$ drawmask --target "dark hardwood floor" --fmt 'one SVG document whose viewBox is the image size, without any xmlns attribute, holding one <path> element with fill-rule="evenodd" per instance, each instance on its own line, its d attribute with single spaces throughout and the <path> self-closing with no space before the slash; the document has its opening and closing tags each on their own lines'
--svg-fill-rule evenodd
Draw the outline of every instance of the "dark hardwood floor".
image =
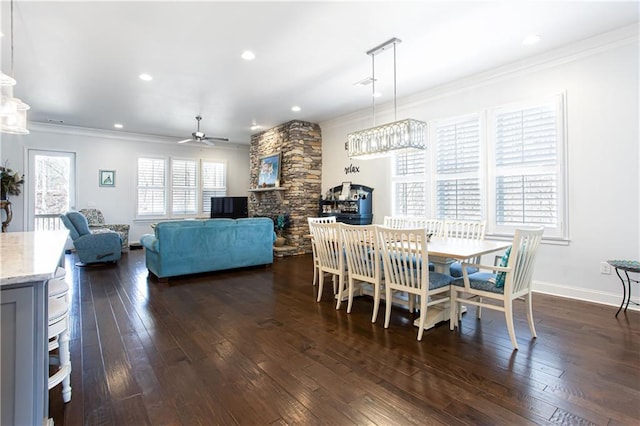
<svg viewBox="0 0 640 426">
<path fill-rule="evenodd" d="M 617 308 L 536 294 L 534 308 L 538 339 L 531 339 L 524 315 L 523 302 L 516 303 L 516 329 L 520 350 L 513 352 L 502 313 L 484 310 L 482 321 L 475 320 L 475 307 L 464 315 L 461 331 L 450 332 L 446 322 L 426 332 L 419 343 L 410 313 L 395 307 L 389 330 L 383 328 L 383 306 L 376 324 L 371 324 L 372 300 L 366 297 L 355 299 L 352 314 L 346 314 L 346 304 L 337 312 L 327 285 L 321 303 L 315 303 L 311 256 L 280 258 L 270 267 L 207 274 L 171 280 L 168 285 L 149 280 L 142 249 L 124 254 L 118 265 L 76 268 L 74 255 L 66 255 L 68 280 L 73 279 L 71 345 L 73 393 L 71 403 L 62 404 L 60 386 L 50 390 L 50 413 L 57 425 L 240 425 L 295 424 L 359 425 L 502 424 L 638 425 L 640 421 L 640 313 L 631 311 L 614 317 Z"/>
</svg>

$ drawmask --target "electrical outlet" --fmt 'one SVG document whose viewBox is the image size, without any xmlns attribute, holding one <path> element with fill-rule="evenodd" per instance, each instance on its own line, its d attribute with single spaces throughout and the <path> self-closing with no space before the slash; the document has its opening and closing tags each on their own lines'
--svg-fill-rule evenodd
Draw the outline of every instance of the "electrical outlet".
<svg viewBox="0 0 640 426">
<path fill-rule="evenodd" d="M 601 262 L 600 265 L 600 273 L 603 274 L 610 275 L 611 273 L 611 266 L 609 263 L 605 262 Z"/>
</svg>

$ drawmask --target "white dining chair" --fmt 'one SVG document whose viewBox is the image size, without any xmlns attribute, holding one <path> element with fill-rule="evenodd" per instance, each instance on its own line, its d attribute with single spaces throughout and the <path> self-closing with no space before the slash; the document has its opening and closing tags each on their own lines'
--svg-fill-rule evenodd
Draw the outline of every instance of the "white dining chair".
<svg viewBox="0 0 640 426">
<path fill-rule="evenodd" d="M 470 265 L 463 261 L 462 268 L 463 277 L 452 282 L 451 291 L 450 330 L 458 325 L 459 316 L 457 312 L 460 308 L 461 303 L 474 305 L 479 308 L 486 308 L 504 312 L 507 327 L 513 348 L 518 349 L 514 326 L 512 305 L 514 300 L 521 297 L 525 298 L 527 319 L 532 336 L 537 337 L 533 320 L 532 305 L 532 279 L 537 251 L 542 238 L 544 228 L 540 227 L 528 230 L 520 229 L 516 230 L 508 255 L 503 257 L 504 261 L 500 266 L 489 266 L 477 264 Z M 472 274 L 468 274 L 468 265 L 482 270 Z"/>
<path fill-rule="evenodd" d="M 337 300 L 336 309 L 339 309 L 345 290 L 344 285 L 347 273 L 341 231 L 340 233 L 339 223 L 310 223 L 310 229 L 316 248 L 319 272 L 319 280 L 317 301 L 320 302 L 322 296 L 325 277 L 328 274 L 332 275 L 334 285 L 333 292 L 338 295 Z"/>
<path fill-rule="evenodd" d="M 412 216 L 385 216 L 384 219 L 383 226 L 398 229 L 404 229 L 425 228 L 428 235 L 441 237 L 444 231 L 444 221 L 439 219 L 435 219 Z"/>
<path fill-rule="evenodd" d="M 348 298 L 347 313 L 351 312 L 356 283 L 360 284 L 367 283 L 372 285 L 374 306 L 372 316 L 372 322 L 376 322 L 378 312 L 381 298 L 381 294 L 383 283 L 381 260 L 377 240 L 375 225 L 354 225 L 340 224 L 340 228 L 341 232 L 347 261 L 348 279 Z"/>
<path fill-rule="evenodd" d="M 485 238 L 486 224 L 486 220 L 480 221 L 448 219 L 444 220 L 442 236 L 445 238 L 454 238 L 476 240 L 482 240 Z M 455 262 L 450 265 L 450 275 L 456 278 L 462 277 L 462 271 L 461 262 Z M 480 257 L 465 260 L 469 263 L 480 263 Z M 479 270 L 469 267 L 468 273 L 473 273 Z"/>
<path fill-rule="evenodd" d="M 402 229 L 409 228 L 409 224 L 412 220 L 412 218 L 408 216 L 385 216 L 383 220 L 383 226 L 395 229 Z"/>
<path fill-rule="evenodd" d="M 385 285 L 385 295 L 387 302 L 385 306 L 385 328 L 389 327 L 391 312 L 392 292 L 404 292 L 413 297 L 419 298 L 419 322 L 417 340 L 421 340 L 424 332 L 428 307 L 448 302 L 450 298 L 450 285 L 452 278 L 448 275 L 429 271 L 427 234 L 425 228 L 405 229 L 394 229 L 386 227 L 377 226 L 378 243 L 382 254 Z"/>
<path fill-rule="evenodd" d="M 319 265 L 317 257 L 315 244 L 313 238 L 311 239 L 312 255 L 314 268 L 314 272 L 312 285 L 314 286 L 317 284 L 319 272 Z M 336 216 L 328 216 L 326 217 L 308 217 L 308 223 L 310 228 L 312 223 L 336 223 Z"/>
</svg>

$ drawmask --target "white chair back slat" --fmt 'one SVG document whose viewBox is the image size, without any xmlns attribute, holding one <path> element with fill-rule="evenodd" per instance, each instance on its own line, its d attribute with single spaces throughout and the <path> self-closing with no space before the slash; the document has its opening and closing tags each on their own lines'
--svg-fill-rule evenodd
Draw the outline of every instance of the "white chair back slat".
<svg viewBox="0 0 640 426">
<path fill-rule="evenodd" d="M 317 252 L 315 242 L 312 237 L 311 242 L 312 253 L 314 268 L 314 272 L 312 285 L 315 286 L 317 282 L 319 275 L 319 268 L 318 263 Z M 336 216 L 328 216 L 326 217 L 308 217 L 308 223 L 311 232 L 311 223 L 336 223 Z"/>
<path fill-rule="evenodd" d="M 486 225 L 486 221 L 466 221 L 462 220 L 446 219 L 444 222 L 444 229 L 443 236 L 447 238 L 459 238 L 479 240 L 483 240 L 485 236 Z"/>
<path fill-rule="evenodd" d="M 407 229 L 424 228 L 429 235 L 436 236 L 442 236 L 444 229 L 444 221 L 437 219 L 433 219 L 409 216 L 385 216 L 384 221 L 384 226 L 389 228 L 398 229 Z"/>
<path fill-rule="evenodd" d="M 348 278 L 348 301 L 347 312 L 351 311 L 356 284 L 357 282 L 359 286 L 359 293 L 362 293 L 362 283 L 369 283 L 372 287 L 374 304 L 372 318 L 372 322 L 376 321 L 382 294 L 383 279 L 382 272 L 382 262 L 380 254 L 376 232 L 376 227 L 373 225 L 349 225 L 341 223 L 340 225 L 347 262 Z"/>
<path fill-rule="evenodd" d="M 310 223 L 310 230 L 316 249 L 316 256 L 318 263 L 319 277 L 318 296 L 317 301 L 321 301 L 325 273 L 334 274 L 334 293 L 342 294 L 344 287 L 344 281 L 346 273 L 346 264 L 343 249 L 342 237 L 338 222 L 332 223 Z M 339 308 L 341 299 L 339 296 L 337 304 L 337 308 Z M 335 277 L 338 277 L 337 283 Z"/>
<path fill-rule="evenodd" d="M 347 261 L 348 271 L 349 275 L 355 279 L 372 283 L 379 282 L 381 271 L 381 263 L 380 258 L 377 254 L 378 248 L 374 225 L 352 225 L 340 224 Z"/>
<path fill-rule="evenodd" d="M 532 230 L 524 230 L 520 229 L 516 230 L 511 251 L 509 258 L 508 267 L 513 267 L 513 273 L 507 275 L 505 282 L 505 291 L 510 290 L 512 294 L 517 295 L 530 292 L 531 288 L 536 254 L 542 238 L 543 228 Z"/>
</svg>

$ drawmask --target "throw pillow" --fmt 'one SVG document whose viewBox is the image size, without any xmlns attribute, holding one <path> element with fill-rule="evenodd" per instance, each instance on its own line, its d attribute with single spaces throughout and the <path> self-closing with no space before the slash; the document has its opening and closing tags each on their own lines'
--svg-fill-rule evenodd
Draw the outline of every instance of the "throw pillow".
<svg viewBox="0 0 640 426">
<path fill-rule="evenodd" d="M 495 286 L 498 288 L 503 288 L 504 286 L 506 276 L 506 272 L 498 272 L 496 276 Z M 509 258 L 511 251 L 511 246 L 509 246 L 504 253 L 498 266 L 503 267 L 509 266 L 508 265 Z"/>
</svg>

